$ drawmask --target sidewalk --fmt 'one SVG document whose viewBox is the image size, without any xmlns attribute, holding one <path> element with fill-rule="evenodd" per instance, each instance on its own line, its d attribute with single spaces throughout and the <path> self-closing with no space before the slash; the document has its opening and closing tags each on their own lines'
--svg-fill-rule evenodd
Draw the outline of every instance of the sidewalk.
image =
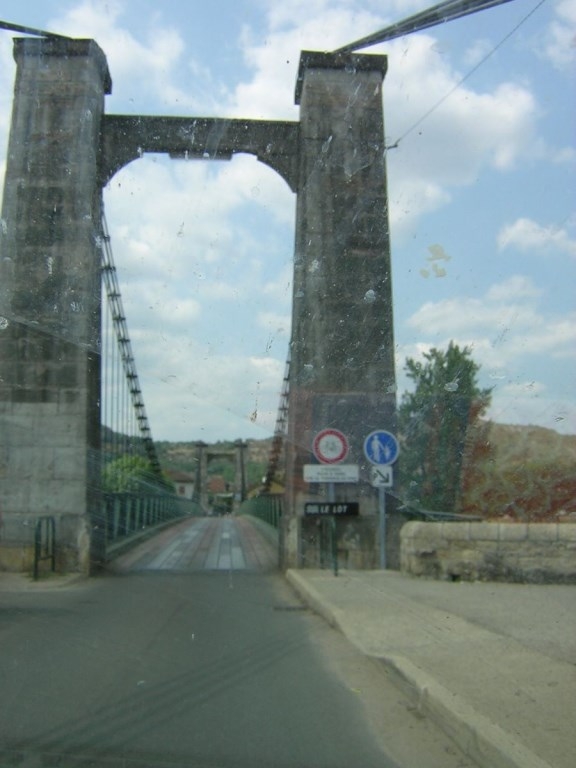
<svg viewBox="0 0 576 768">
<path fill-rule="evenodd" d="M 82 574 L 75 573 L 66 575 L 47 573 L 42 573 L 40 579 L 35 581 L 29 573 L 0 572 L 0 593 L 28 592 L 32 593 L 37 592 L 45 592 L 63 590 L 80 585 L 87 582 L 87 577 Z"/>
<path fill-rule="evenodd" d="M 418 710 L 434 719 L 481 768 L 572 768 L 576 763 L 576 587 L 482 583 L 452 583 L 421 580 L 390 571 L 343 571 L 336 578 L 331 572 L 316 570 L 287 571 L 287 579 L 307 604 L 345 634 L 365 655 L 380 658 L 415 703 Z"/>
</svg>

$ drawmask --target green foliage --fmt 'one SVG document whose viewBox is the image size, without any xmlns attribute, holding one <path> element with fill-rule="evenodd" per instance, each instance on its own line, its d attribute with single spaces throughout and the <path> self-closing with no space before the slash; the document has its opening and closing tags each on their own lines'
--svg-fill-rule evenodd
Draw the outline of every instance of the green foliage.
<svg viewBox="0 0 576 768">
<path fill-rule="evenodd" d="M 408 358 L 405 365 L 405 371 L 414 384 L 414 392 L 404 393 L 399 410 L 399 421 L 402 444 L 401 485 L 405 495 L 429 509 L 452 512 L 457 508 L 462 468 L 469 431 L 486 410 L 490 403 L 491 390 L 479 388 L 477 378 L 479 367 L 471 358 L 471 351 L 468 347 L 462 348 L 451 342 L 445 352 L 434 348 L 424 355 L 424 362 Z"/>
<path fill-rule="evenodd" d="M 148 459 L 142 456 L 125 455 L 106 464 L 102 473 L 102 487 L 105 492 L 156 492 L 160 490 L 171 493 L 173 489 L 172 483 L 164 477 L 159 477 L 152 469 Z"/>
</svg>

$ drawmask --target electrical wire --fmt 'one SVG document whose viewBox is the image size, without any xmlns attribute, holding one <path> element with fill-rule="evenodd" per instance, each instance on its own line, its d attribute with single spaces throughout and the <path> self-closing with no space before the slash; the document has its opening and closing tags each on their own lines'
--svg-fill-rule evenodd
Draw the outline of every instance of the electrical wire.
<svg viewBox="0 0 576 768">
<path fill-rule="evenodd" d="M 481 58 L 479 62 L 470 70 L 443 96 L 436 102 L 392 144 L 386 147 L 386 150 L 397 148 L 402 141 L 417 128 L 434 112 L 456 91 L 497 51 L 513 36 L 517 31 L 547 0 L 539 0 L 536 6 L 529 11 L 489 52 Z"/>
</svg>

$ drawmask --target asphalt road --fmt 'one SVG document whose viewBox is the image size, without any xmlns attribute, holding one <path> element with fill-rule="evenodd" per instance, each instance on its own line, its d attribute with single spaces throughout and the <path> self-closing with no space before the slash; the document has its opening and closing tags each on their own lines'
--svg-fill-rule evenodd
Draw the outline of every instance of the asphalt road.
<svg viewBox="0 0 576 768">
<path fill-rule="evenodd" d="M 124 557 L 114 573 L 61 590 L 0 592 L 0 766 L 26 768 L 164 768 L 393 768 L 399 765 L 384 746 L 366 713 L 358 685 L 368 692 L 378 671 L 362 669 L 363 662 L 337 633 L 301 605 L 279 574 L 272 572 L 264 554 L 272 546 L 230 520 L 210 520 L 208 525 L 198 520 L 165 533 Z M 398 715 L 410 736 L 418 734 L 416 718 L 392 701 L 394 714 L 388 724 L 390 732 L 398 730 Z M 439 762 L 415 761 L 420 767 L 470 765 L 440 758 Z M 336 667 L 344 660 L 359 682 L 354 683 Z M 445 744 L 438 749 L 447 758 Z"/>
</svg>

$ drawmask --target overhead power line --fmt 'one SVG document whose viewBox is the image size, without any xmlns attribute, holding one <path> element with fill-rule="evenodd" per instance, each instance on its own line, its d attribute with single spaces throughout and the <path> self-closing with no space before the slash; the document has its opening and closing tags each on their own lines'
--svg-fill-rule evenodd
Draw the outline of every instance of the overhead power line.
<svg viewBox="0 0 576 768">
<path fill-rule="evenodd" d="M 397 148 L 400 142 L 411 133 L 419 126 L 434 112 L 456 91 L 495 53 L 504 45 L 513 34 L 543 5 L 546 0 L 539 0 L 536 6 L 529 11 L 504 37 L 482 57 L 478 63 L 473 67 L 446 93 L 437 101 L 392 144 L 387 149 Z"/>
<path fill-rule="evenodd" d="M 335 50 L 334 53 L 348 53 L 425 29 L 512 1 L 510 0 L 446 0 L 446 1 L 411 16 L 404 20 L 391 25 L 363 38 Z"/>
</svg>

